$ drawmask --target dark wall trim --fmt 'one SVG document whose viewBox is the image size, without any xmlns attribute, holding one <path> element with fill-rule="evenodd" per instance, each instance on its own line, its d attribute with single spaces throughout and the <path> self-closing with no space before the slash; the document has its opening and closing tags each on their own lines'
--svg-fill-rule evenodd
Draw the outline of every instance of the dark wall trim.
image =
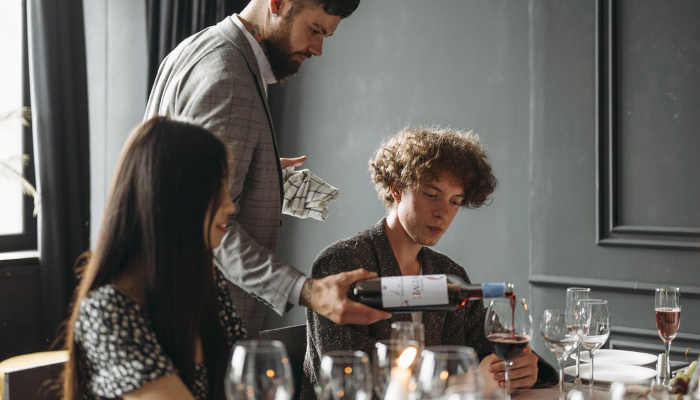
<svg viewBox="0 0 700 400">
<path fill-rule="evenodd" d="M 558 276 L 535 274 L 530 276 L 529 281 L 535 287 L 540 286 L 561 287 L 580 286 L 617 292 L 640 293 L 654 295 L 657 284 L 646 283 L 634 281 L 610 280 L 604 279 L 586 278 L 566 276 Z M 684 298 L 700 298 L 700 288 L 695 286 L 681 286 L 680 289 Z"/>
<path fill-rule="evenodd" d="M 700 250 L 700 228 L 674 227 L 620 225 L 618 217 L 618 182 L 616 153 L 617 155 L 617 59 L 616 42 L 617 0 L 596 0 L 596 84 L 596 153 L 597 165 L 596 169 L 597 181 L 597 244 L 603 246 L 612 246 Z"/>
</svg>

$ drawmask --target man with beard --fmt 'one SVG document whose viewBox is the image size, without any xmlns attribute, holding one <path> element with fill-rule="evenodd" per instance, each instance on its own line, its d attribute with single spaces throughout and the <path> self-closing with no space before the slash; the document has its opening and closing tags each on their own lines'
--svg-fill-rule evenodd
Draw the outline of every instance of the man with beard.
<svg viewBox="0 0 700 400">
<path fill-rule="evenodd" d="M 274 130 L 267 100 L 267 85 L 285 80 L 298 71 L 303 61 L 314 56 L 321 56 L 324 38 L 333 34 L 342 19 L 351 15 L 359 4 L 359 0 L 252 0 L 239 15 L 235 14 L 187 39 L 168 55 L 161 65 L 148 102 L 145 119 L 159 114 L 190 117 L 223 139 L 233 152 L 234 178 L 230 193 L 236 204 L 237 214 L 231 218 L 221 245 L 215 252 L 215 263 L 233 284 L 231 288 L 235 306 L 247 325 L 249 336 L 255 337 L 260 330 L 266 305 L 281 315 L 293 305 L 302 304 L 337 323 L 370 324 L 391 315 L 351 301 L 346 297 L 349 286 L 357 280 L 377 276 L 361 269 L 317 280 L 307 279 L 300 271 L 278 259 L 275 254 L 279 233 L 283 187 L 281 169 L 301 165 L 306 157 L 279 159 Z"/>
</svg>

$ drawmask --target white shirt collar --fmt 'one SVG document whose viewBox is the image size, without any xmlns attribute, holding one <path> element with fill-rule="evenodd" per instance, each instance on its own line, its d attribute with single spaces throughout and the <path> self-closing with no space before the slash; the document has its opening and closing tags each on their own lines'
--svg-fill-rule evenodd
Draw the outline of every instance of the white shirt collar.
<svg viewBox="0 0 700 400">
<path fill-rule="evenodd" d="M 266 96 L 267 94 L 267 86 L 276 83 L 277 80 L 272 71 L 271 66 L 267 57 L 259 43 L 255 39 L 247 30 L 237 14 L 233 14 L 231 17 L 232 21 L 240 28 L 249 42 L 252 48 L 260 69 L 261 76 L 265 84 L 264 87 Z"/>
</svg>

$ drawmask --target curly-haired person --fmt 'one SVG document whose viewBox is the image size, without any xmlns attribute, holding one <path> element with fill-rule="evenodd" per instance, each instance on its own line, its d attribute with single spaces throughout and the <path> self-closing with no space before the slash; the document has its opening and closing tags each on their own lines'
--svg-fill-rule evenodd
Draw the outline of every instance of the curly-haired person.
<svg viewBox="0 0 700 400">
<path fill-rule="evenodd" d="M 379 197 L 387 209 L 387 215 L 369 229 L 354 237 L 334 243 L 319 254 L 312 266 L 311 275 L 315 279 L 344 271 L 350 265 L 360 265 L 382 277 L 395 276 L 442 274 L 454 274 L 469 282 L 465 269 L 443 254 L 431 249 L 448 229 L 460 207 L 477 208 L 488 202 L 498 183 L 477 133 L 437 127 L 433 128 L 404 129 L 383 143 L 369 162 L 372 179 Z M 391 338 L 391 324 L 398 321 L 421 321 L 425 326 L 425 347 L 439 345 L 464 345 L 474 348 L 481 362 L 481 367 L 499 386 L 504 387 L 504 364 L 494 355 L 484 333 L 485 309 L 482 301 L 472 301 L 452 312 L 429 312 L 393 315 L 391 319 L 365 326 L 353 325 L 338 325 L 307 309 L 307 349 L 304 365 L 304 380 L 301 394 L 303 399 L 314 398 L 313 389 L 318 383 L 320 360 L 323 354 L 333 350 L 360 350 L 372 355 L 376 341 Z M 555 369 L 528 349 L 514 363 L 510 370 L 511 389 L 548 386 L 558 382 Z"/>
</svg>

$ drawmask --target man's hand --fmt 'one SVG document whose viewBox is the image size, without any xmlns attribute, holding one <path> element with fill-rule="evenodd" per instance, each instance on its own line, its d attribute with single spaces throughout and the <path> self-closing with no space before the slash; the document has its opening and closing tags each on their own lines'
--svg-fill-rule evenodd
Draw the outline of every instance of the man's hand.
<svg viewBox="0 0 700 400">
<path fill-rule="evenodd" d="M 338 324 L 353 324 L 368 325 L 378 321 L 391 318 L 391 314 L 350 300 L 347 296 L 348 290 L 353 283 L 359 280 L 376 278 L 378 274 L 362 269 L 331 275 L 321 279 L 308 279 L 304 285 L 301 296 L 300 303 L 308 308 Z"/>
<path fill-rule="evenodd" d="M 292 158 L 280 158 L 280 164 L 282 169 L 284 169 L 288 167 L 294 167 L 301 166 L 305 161 L 307 157 L 305 156 L 300 156 L 302 157 Z"/>
<path fill-rule="evenodd" d="M 539 359 L 528 346 L 519 358 L 515 359 L 509 370 L 510 389 L 511 393 L 519 388 L 528 388 L 533 386 L 537 382 L 538 369 L 537 364 Z M 505 388 L 505 364 L 495 354 L 491 354 L 483 359 L 480 364 L 480 369 L 486 373 L 485 376 L 490 376 L 491 384 L 496 383 L 500 388 Z"/>
</svg>

